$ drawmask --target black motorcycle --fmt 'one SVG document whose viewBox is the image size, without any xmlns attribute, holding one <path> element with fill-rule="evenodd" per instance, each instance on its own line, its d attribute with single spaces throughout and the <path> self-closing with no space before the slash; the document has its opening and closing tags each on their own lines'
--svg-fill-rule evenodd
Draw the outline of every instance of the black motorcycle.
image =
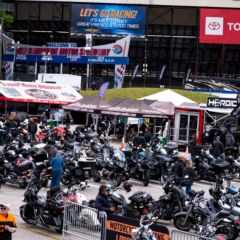
<svg viewBox="0 0 240 240">
<path fill-rule="evenodd" d="M 164 220 L 172 220 L 174 217 L 178 212 L 182 212 L 185 206 L 185 202 L 187 199 L 187 197 L 184 190 L 180 186 L 176 184 L 175 178 L 176 177 L 172 176 L 163 184 L 163 189 L 165 193 L 165 195 L 161 196 L 158 201 L 154 202 L 154 207 L 153 216 L 159 219 Z M 184 179 L 181 181 L 183 182 L 186 180 Z"/>
<path fill-rule="evenodd" d="M 200 191 L 196 193 L 192 192 L 194 195 L 188 205 L 188 210 L 184 212 L 177 213 L 174 217 L 174 226 L 178 229 L 184 231 L 190 231 L 191 229 L 201 233 L 201 230 L 207 228 L 205 227 L 210 226 L 215 229 L 215 234 L 223 234 L 227 236 L 227 239 L 233 240 L 237 238 L 239 234 L 240 224 L 239 217 L 233 215 L 228 211 L 221 211 L 217 213 L 211 212 L 207 205 L 207 201 L 203 196 L 205 191 Z"/>
<path fill-rule="evenodd" d="M 24 200 L 22 200 L 26 203 L 20 207 L 20 215 L 23 220 L 27 223 L 33 225 L 42 224 L 40 225 L 51 227 L 55 229 L 58 233 L 62 233 L 63 223 L 63 214 L 64 206 L 63 202 L 61 198 L 59 199 L 55 198 L 47 199 L 45 197 L 41 196 L 38 195 L 38 191 L 34 189 L 29 188 L 24 194 Z"/>
</svg>

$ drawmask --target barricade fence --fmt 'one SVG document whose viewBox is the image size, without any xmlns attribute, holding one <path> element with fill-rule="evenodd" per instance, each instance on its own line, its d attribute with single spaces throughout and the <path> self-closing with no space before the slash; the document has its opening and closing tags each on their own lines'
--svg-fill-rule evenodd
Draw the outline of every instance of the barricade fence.
<svg viewBox="0 0 240 240">
<path fill-rule="evenodd" d="M 98 210 L 82 205 L 73 203 L 65 206 L 64 210 L 63 233 L 63 240 L 75 240 L 79 239 L 84 240 L 106 240 L 106 225 L 107 217 L 105 212 L 98 212 Z"/>
<path fill-rule="evenodd" d="M 185 232 L 178 230 L 173 230 L 171 233 L 171 238 L 169 239 L 174 240 L 211 240 L 212 238 L 205 237 L 195 234 L 187 232 Z"/>
</svg>

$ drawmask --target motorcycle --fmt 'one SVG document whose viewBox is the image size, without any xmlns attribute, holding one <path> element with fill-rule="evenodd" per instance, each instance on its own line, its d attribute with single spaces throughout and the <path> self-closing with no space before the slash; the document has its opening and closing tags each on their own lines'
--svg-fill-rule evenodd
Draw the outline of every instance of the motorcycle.
<svg viewBox="0 0 240 240">
<path fill-rule="evenodd" d="M 157 239 L 154 235 L 152 229 L 151 231 L 150 226 L 154 223 L 156 219 L 155 219 L 150 216 L 146 215 L 146 216 L 141 217 L 140 222 L 140 227 L 132 230 L 132 239 L 135 240 L 157 240 Z"/>
<path fill-rule="evenodd" d="M 62 232 L 63 224 L 63 215 L 64 205 L 63 201 L 55 198 L 47 199 L 45 197 L 41 196 L 38 195 L 38 191 L 34 189 L 29 188 L 24 194 L 24 200 L 25 204 L 21 206 L 20 207 L 20 215 L 23 220 L 27 223 L 32 225 L 36 225 L 38 224 L 54 228 L 56 232 L 60 233 Z"/>
<path fill-rule="evenodd" d="M 165 193 L 165 195 L 161 196 L 158 201 L 154 202 L 154 207 L 153 216 L 157 218 L 157 219 L 166 220 L 172 220 L 177 212 L 182 212 L 185 206 L 185 201 L 187 201 L 187 197 L 184 190 L 179 186 L 176 185 L 175 176 L 171 176 L 163 185 L 163 189 Z"/>
<path fill-rule="evenodd" d="M 215 234 L 222 234 L 227 236 L 227 239 L 233 240 L 237 238 L 239 234 L 240 224 L 239 217 L 234 216 L 228 211 L 221 211 L 217 213 L 211 212 L 208 207 L 206 199 L 203 196 L 205 191 L 200 191 L 196 193 L 191 192 L 192 198 L 188 205 L 188 211 L 184 212 L 177 213 L 174 217 L 174 226 L 178 229 L 184 231 L 188 231 L 191 229 L 201 233 L 201 229 L 204 229 L 207 225 L 215 228 Z"/>
</svg>

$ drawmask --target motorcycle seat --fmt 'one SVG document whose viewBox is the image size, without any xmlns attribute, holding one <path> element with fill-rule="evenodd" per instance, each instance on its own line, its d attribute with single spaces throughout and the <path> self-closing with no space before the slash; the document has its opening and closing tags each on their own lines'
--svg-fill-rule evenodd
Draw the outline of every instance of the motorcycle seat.
<svg viewBox="0 0 240 240">
<path fill-rule="evenodd" d="M 230 212 L 226 210 L 221 210 L 221 211 L 215 214 L 214 213 L 212 217 L 214 218 L 212 219 L 217 219 L 227 217 L 230 215 Z"/>
</svg>

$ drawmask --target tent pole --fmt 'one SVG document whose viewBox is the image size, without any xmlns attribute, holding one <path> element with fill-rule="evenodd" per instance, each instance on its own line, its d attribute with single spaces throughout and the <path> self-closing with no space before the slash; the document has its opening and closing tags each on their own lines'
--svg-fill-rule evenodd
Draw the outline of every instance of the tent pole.
<svg viewBox="0 0 240 240">
<path fill-rule="evenodd" d="M 138 120 L 138 134 L 139 136 L 140 128 L 140 123 L 139 118 L 137 118 Z"/>
<path fill-rule="evenodd" d="M 29 107 L 30 103 L 28 101 L 27 103 L 27 116 L 29 113 Z"/>
<path fill-rule="evenodd" d="M 7 115 L 7 101 L 5 101 L 5 115 Z"/>
<path fill-rule="evenodd" d="M 153 138 L 156 134 L 156 118 L 154 118 L 153 121 Z"/>
<path fill-rule="evenodd" d="M 124 130 L 124 141 L 126 141 L 126 137 L 127 127 L 128 117 L 125 117 Z"/>
<path fill-rule="evenodd" d="M 89 117 L 89 113 L 87 113 L 86 116 L 86 124 L 88 127 Z"/>
<path fill-rule="evenodd" d="M 114 133 L 113 134 L 115 138 L 116 130 L 117 120 L 117 116 L 115 116 L 114 123 Z"/>
<path fill-rule="evenodd" d="M 95 132 L 97 132 L 98 126 L 99 117 L 97 113 L 96 118 L 96 123 L 95 128 Z"/>
</svg>

